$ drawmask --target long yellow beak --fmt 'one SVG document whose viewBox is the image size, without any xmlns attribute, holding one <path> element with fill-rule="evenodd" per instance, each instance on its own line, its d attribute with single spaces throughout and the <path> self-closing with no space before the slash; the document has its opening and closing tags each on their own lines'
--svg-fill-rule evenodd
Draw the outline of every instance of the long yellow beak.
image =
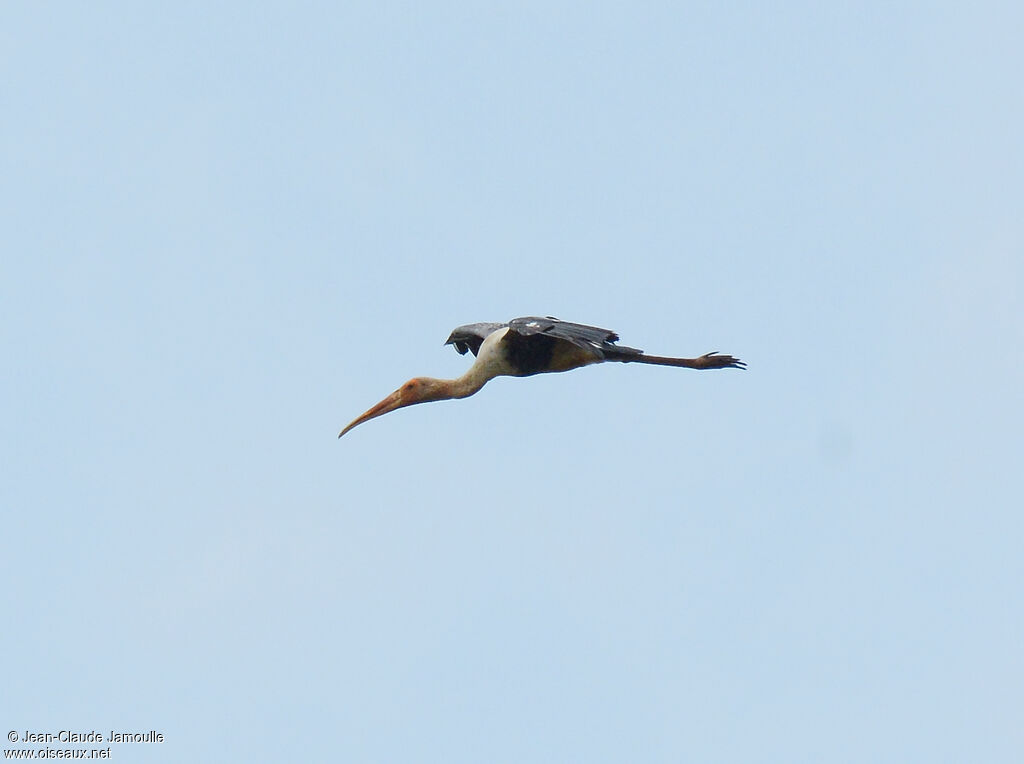
<svg viewBox="0 0 1024 764">
<path fill-rule="evenodd" d="M 401 389 L 393 393 L 347 425 L 339 434 L 339 438 L 358 425 L 412 403 L 414 401 L 403 401 L 401 393 Z"/>
</svg>

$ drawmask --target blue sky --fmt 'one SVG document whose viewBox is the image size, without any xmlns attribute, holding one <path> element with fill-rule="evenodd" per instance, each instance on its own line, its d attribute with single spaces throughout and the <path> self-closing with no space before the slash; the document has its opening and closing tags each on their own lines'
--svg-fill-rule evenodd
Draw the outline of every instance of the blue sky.
<svg viewBox="0 0 1024 764">
<path fill-rule="evenodd" d="M 114 747 L 117 760 L 545 762 L 1013 761 L 1024 747 L 1021 473 L 1024 375 L 1022 11 L 1014 4 L 606 4 L 184 3 L 5 4 L 0 12 L 2 263 L 0 278 L 3 551 L 4 673 L 0 718 L 9 730 L 162 731 L 165 744 Z M 611 365 L 524 380 L 497 380 L 468 400 L 414 407 L 366 424 L 338 442 L 338 429 L 412 375 L 459 376 L 468 362 L 441 345 L 454 325 L 540 313 L 617 329 L 626 344 L 667 356 L 727 351 L 749 362 L 744 374 Z"/>
</svg>

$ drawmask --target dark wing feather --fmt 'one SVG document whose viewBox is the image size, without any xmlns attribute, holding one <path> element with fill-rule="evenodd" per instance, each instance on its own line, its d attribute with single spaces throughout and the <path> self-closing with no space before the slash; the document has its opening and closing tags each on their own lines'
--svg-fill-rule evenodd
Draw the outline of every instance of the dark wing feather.
<svg viewBox="0 0 1024 764">
<path fill-rule="evenodd" d="M 593 353 L 603 360 L 619 360 L 627 357 L 641 355 L 642 351 L 632 348 L 618 346 L 614 344 L 620 337 L 612 330 L 564 321 L 551 317 L 523 317 L 511 320 L 508 324 L 510 331 L 526 337 L 533 335 L 541 335 L 569 342 L 576 346 Z"/>
<path fill-rule="evenodd" d="M 554 342 L 559 340 L 567 342 L 592 354 L 599 360 L 626 360 L 641 355 L 642 351 L 633 348 L 614 345 L 619 336 L 612 330 L 564 321 L 551 317 L 520 317 L 506 323 L 482 322 L 460 326 L 453 330 L 445 344 L 452 344 L 461 355 L 471 351 L 476 356 L 485 338 L 495 331 L 507 327 L 511 330 L 504 341 L 515 346 L 516 355 L 525 354 L 538 356 L 533 364 L 523 360 L 523 366 L 527 368 L 544 363 L 540 356 L 546 356 L 550 360 Z"/>
<path fill-rule="evenodd" d="M 509 324 L 484 322 L 460 326 L 453 330 L 445 344 L 452 344 L 460 355 L 465 355 L 469 350 L 476 356 L 485 338 L 497 330 L 505 327 Z"/>
</svg>

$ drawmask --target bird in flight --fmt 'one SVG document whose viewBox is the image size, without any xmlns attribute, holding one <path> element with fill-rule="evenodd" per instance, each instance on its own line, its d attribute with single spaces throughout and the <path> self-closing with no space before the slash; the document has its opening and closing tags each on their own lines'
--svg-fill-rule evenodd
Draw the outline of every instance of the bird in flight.
<svg viewBox="0 0 1024 764">
<path fill-rule="evenodd" d="M 638 363 L 699 369 L 745 368 L 746 364 L 732 356 L 711 352 L 696 358 L 676 358 L 648 355 L 637 349 L 616 345 L 619 336 L 611 330 L 563 321 L 552 317 L 522 317 L 503 323 L 477 323 L 456 327 L 446 341 L 463 355 L 470 351 L 477 358 L 466 373 L 457 379 L 447 380 L 424 377 L 414 378 L 350 423 L 339 434 L 339 438 L 358 425 L 405 406 L 432 401 L 465 398 L 477 392 L 490 380 L 499 376 L 525 377 L 540 373 L 560 372 L 607 361 Z"/>
</svg>

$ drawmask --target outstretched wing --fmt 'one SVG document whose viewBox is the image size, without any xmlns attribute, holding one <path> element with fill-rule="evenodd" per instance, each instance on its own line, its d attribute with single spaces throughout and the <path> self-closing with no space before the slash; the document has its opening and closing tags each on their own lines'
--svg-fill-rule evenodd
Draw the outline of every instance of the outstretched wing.
<svg viewBox="0 0 1024 764">
<path fill-rule="evenodd" d="M 551 317 L 525 317 L 515 319 L 509 322 L 509 330 L 525 337 L 540 335 L 570 343 L 580 349 L 594 354 L 597 360 L 614 360 L 642 354 L 638 349 L 615 345 L 620 337 L 612 330 L 564 321 Z"/>
<path fill-rule="evenodd" d="M 524 317 L 511 320 L 502 341 L 507 359 L 524 376 L 544 372 L 558 372 L 608 360 L 617 360 L 639 356 L 641 351 L 630 348 L 620 348 L 613 344 L 619 337 L 611 330 L 563 321 L 552 317 Z"/>
<path fill-rule="evenodd" d="M 618 335 L 612 330 L 564 321 L 551 317 L 520 317 L 506 323 L 476 323 L 461 326 L 452 331 L 446 343 L 453 345 L 461 355 L 471 351 L 476 357 L 484 340 L 493 332 L 507 327 L 508 331 L 502 340 L 507 358 L 511 366 L 524 376 L 544 372 L 562 371 L 608 360 L 627 361 L 639 358 L 643 354 L 639 349 L 615 345 Z"/>
</svg>

